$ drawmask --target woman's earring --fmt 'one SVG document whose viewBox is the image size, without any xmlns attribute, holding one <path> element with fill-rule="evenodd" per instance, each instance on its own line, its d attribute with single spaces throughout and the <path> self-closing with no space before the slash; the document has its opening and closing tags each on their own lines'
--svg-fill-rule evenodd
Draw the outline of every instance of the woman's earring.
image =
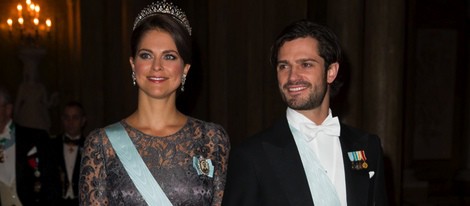
<svg viewBox="0 0 470 206">
<path fill-rule="evenodd" d="M 132 76 L 131 74 L 132 77 L 134 87 L 136 84 L 136 75 L 134 71 L 132 71 Z"/>
<path fill-rule="evenodd" d="M 184 86 L 186 79 L 186 74 L 184 74 L 182 75 L 181 84 L 181 91 L 184 92 Z"/>
</svg>

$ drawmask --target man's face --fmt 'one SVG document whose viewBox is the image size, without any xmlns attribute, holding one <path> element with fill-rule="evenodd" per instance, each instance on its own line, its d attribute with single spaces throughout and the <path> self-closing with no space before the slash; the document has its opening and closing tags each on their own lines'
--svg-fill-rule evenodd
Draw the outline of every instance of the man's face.
<svg viewBox="0 0 470 206">
<path fill-rule="evenodd" d="M 321 105 L 327 91 L 327 75 L 325 71 L 324 59 L 319 55 L 318 48 L 318 42 L 316 39 L 309 37 L 299 38 L 285 42 L 279 50 L 278 55 L 277 71 L 278 85 L 283 99 L 289 107 L 295 110 L 309 110 L 317 108 Z"/>
<path fill-rule="evenodd" d="M 62 116 L 62 121 L 64 129 L 66 133 L 72 136 L 76 136 L 81 134 L 81 130 L 84 125 L 86 120 L 85 118 L 81 113 L 79 108 L 75 107 L 66 107 Z"/>
</svg>

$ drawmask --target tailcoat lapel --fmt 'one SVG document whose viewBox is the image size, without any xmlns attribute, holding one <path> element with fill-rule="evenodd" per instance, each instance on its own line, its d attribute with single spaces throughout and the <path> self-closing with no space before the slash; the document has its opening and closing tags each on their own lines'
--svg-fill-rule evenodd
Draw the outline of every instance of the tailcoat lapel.
<svg viewBox="0 0 470 206">
<path fill-rule="evenodd" d="M 273 128 L 271 136 L 273 136 L 263 143 L 263 148 L 266 153 L 273 171 L 277 176 L 284 191 L 289 200 L 291 205 L 313 205 L 313 202 L 308 184 L 305 173 L 298 150 L 287 122 L 287 118 L 284 118 L 276 124 Z"/>
<path fill-rule="evenodd" d="M 362 140 L 356 135 L 346 126 L 342 124 L 341 127 L 341 134 L 340 139 L 343 156 L 344 168 L 345 172 L 346 188 L 347 200 L 348 206 L 352 206 L 367 205 L 368 198 L 366 194 L 368 194 L 369 186 L 369 174 L 367 169 L 359 170 L 353 170 L 351 161 L 350 161 L 348 156 L 348 152 L 364 150 L 367 142 Z"/>
</svg>

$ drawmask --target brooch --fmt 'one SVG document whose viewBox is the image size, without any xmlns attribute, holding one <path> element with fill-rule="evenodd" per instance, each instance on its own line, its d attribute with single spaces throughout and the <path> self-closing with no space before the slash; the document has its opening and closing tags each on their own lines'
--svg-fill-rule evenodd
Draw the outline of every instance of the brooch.
<svg viewBox="0 0 470 206">
<path fill-rule="evenodd" d="M 211 159 L 207 159 L 202 157 L 203 156 L 194 156 L 193 159 L 193 166 L 196 170 L 198 174 L 199 175 L 203 175 L 207 176 L 211 178 L 213 177 L 214 169 Z"/>
<path fill-rule="evenodd" d="M 356 151 L 348 152 L 348 156 L 352 164 L 352 169 L 355 170 L 367 169 L 368 168 L 368 164 L 366 161 L 367 159 L 364 150 L 359 150 L 361 151 Z"/>
</svg>

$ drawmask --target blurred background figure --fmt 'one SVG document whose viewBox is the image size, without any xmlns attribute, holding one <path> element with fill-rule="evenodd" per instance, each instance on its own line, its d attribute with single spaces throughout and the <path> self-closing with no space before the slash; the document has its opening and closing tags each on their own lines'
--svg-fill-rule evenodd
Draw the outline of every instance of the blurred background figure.
<svg viewBox="0 0 470 206">
<path fill-rule="evenodd" d="M 8 91 L 0 86 L 0 138 L 2 158 L 0 162 L 0 183 L 1 205 L 14 205 L 18 206 L 41 205 L 45 204 L 54 205 L 53 197 L 50 182 L 52 176 L 46 148 L 49 138 L 48 133 L 43 130 L 24 127 L 12 121 L 13 109 L 13 104 L 12 99 Z"/>
<path fill-rule="evenodd" d="M 63 133 L 52 139 L 52 142 L 50 151 L 53 151 L 52 158 L 54 162 L 54 166 L 57 179 L 55 179 L 56 189 L 61 190 L 59 191 L 60 196 L 58 201 L 63 205 L 78 205 L 78 184 L 81 154 L 85 136 L 82 132 L 86 122 L 86 117 L 84 108 L 80 102 L 72 101 L 66 104 L 62 112 L 61 118 Z"/>
<path fill-rule="evenodd" d="M 49 108 L 52 106 L 57 104 L 58 98 L 58 93 L 55 93 L 49 96 L 45 86 L 40 80 L 37 68 L 33 65 L 29 66 L 25 63 L 23 74 L 23 79 L 19 87 L 15 104 L 14 118 L 17 123 L 27 127 L 35 128 L 44 130 L 49 131 L 51 124 L 49 113 Z"/>
</svg>

